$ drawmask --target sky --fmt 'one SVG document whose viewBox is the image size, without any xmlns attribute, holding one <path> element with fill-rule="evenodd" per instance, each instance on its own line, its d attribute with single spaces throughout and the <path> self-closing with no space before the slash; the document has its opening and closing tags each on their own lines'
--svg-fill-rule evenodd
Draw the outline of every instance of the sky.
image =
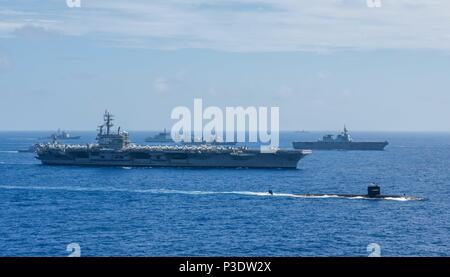
<svg viewBox="0 0 450 277">
<path fill-rule="evenodd" d="M 80 7 L 69 8 L 65 0 L 0 0 L 0 130 L 95 130 L 106 108 L 116 116 L 116 122 L 127 130 L 158 130 L 171 127 L 174 122 L 170 117 L 172 109 L 178 106 L 193 107 L 194 98 L 203 98 L 203 106 L 263 106 L 280 108 L 280 129 L 285 130 L 339 130 L 345 124 L 352 131 L 450 131 L 450 0 L 380 0 L 381 7 L 369 7 L 366 0 L 197 0 L 158 0 L 152 1 L 80 0 Z"/>
</svg>

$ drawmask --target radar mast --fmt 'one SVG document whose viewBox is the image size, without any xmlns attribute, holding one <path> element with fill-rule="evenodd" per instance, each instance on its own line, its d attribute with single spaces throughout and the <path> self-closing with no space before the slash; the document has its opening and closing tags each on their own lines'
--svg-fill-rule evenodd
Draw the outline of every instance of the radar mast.
<svg viewBox="0 0 450 277">
<path fill-rule="evenodd" d="M 106 134 L 109 136 L 111 128 L 115 125 L 111 122 L 115 119 L 113 119 L 113 115 L 106 110 L 105 109 L 104 120 L 105 124 L 101 126 L 104 127 L 106 127 Z"/>
</svg>

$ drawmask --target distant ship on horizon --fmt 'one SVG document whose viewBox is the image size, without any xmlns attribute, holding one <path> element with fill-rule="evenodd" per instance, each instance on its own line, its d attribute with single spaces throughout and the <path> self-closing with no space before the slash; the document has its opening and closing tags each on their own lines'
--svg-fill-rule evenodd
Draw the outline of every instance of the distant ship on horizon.
<svg viewBox="0 0 450 277">
<path fill-rule="evenodd" d="M 170 132 L 167 132 L 166 128 L 164 128 L 164 131 L 153 136 L 145 138 L 145 142 L 154 143 L 175 143 L 172 137 Z M 193 135 L 191 135 L 191 142 L 189 142 L 181 141 L 180 143 L 188 145 L 199 145 L 203 144 L 214 145 L 227 145 L 231 146 L 236 144 L 236 142 L 233 142 L 219 141 L 215 138 L 210 141 L 207 141 L 203 139 L 200 141 L 195 141 L 195 139 Z"/>
<path fill-rule="evenodd" d="M 292 143 L 294 149 L 301 149 L 324 150 L 376 150 L 380 151 L 384 149 L 389 143 L 387 141 L 379 142 L 354 142 L 347 130 L 346 126 L 344 126 L 344 130 L 339 134 L 335 137 L 330 134 L 323 136 L 323 138 L 317 141 L 313 142 L 307 142 L 295 141 Z"/>
<path fill-rule="evenodd" d="M 61 131 L 61 129 L 58 129 L 57 131 L 48 137 L 47 137 L 43 139 L 61 140 L 76 140 L 81 138 L 81 136 L 74 136 L 69 133 L 66 131 Z"/>
<path fill-rule="evenodd" d="M 168 132 L 167 131 L 165 127 L 164 130 L 164 131 L 157 134 L 153 136 L 145 138 L 145 142 L 158 143 L 172 143 L 175 141 L 173 141 L 170 133 Z"/>
</svg>

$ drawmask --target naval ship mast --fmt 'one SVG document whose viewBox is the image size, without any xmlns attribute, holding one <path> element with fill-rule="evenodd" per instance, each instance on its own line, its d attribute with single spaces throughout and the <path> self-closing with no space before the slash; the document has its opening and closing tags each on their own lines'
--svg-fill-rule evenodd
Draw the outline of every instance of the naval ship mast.
<svg viewBox="0 0 450 277">
<path fill-rule="evenodd" d="M 119 126 L 116 134 L 112 132 L 112 127 L 115 125 L 111 122 L 114 120 L 113 115 L 106 110 L 104 116 L 104 124 L 98 126 L 99 132 L 96 138 L 100 147 L 110 149 L 114 149 L 119 150 L 129 145 L 130 144 L 127 132 L 123 131 L 122 132 Z M 106 128 L 106 133 L 103 132 L 104 128 Z"/>
</svg>

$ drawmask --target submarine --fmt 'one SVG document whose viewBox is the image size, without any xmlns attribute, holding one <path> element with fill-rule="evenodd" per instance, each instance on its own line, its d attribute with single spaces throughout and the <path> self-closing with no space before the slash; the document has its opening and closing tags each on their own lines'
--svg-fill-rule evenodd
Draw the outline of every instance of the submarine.
<svg viewBox="0 0 450 277">
<path fill-rule="evenodd" d="M 334 194 L 336 193 L 328 194 L 293 194 L 294 196 L 301 197 L 332 197 L 339 198 L 356 199 L 383 200 L 398 200 L 402 201 L 413 200 L 419 201 L 424 199 L 417 197 L 413 196 L 401 195 L 385 195 L 381 194 L 381 189 L 379 185 L 371 183 L 367 188 L 367 194 Z M 269 189 L 268 195 L 274 195 L 273 191 Z"/>
</svg>

